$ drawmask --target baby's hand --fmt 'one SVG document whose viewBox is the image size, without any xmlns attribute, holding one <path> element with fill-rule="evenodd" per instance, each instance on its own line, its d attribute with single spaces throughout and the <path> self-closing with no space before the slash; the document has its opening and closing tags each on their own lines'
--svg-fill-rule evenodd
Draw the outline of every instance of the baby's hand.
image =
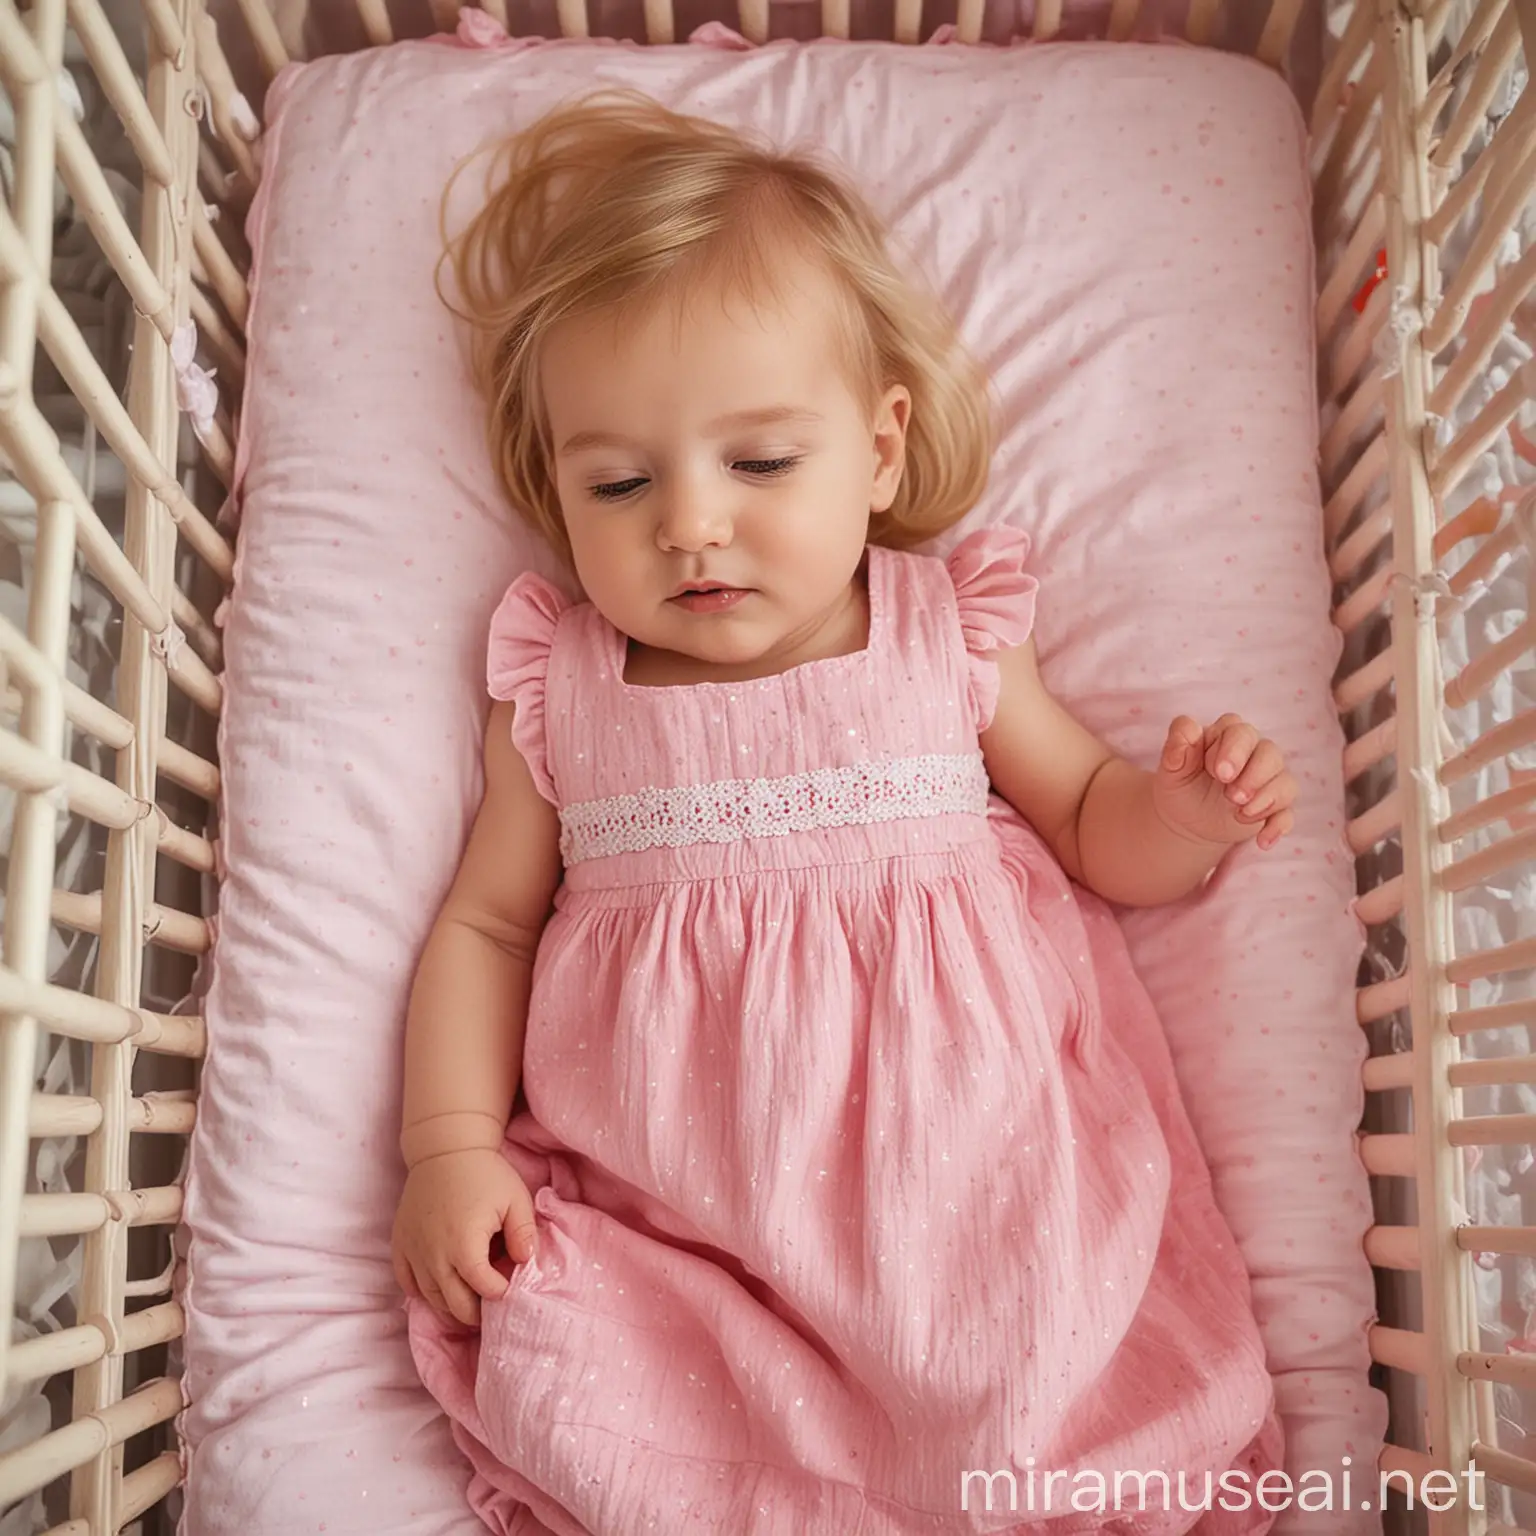
<svg viewBox="0 0 1536 1536">
<path fill-rule="evenodd" d="M 1286 769 L 1279 749 L 1236 715 L 1226 714 L 1203 732 L 1191 717 L 1177 717 L 1170 727 L 1154 783 L 1153 796 L 1158 815 L 1170 829 L 1195 840 L 1230 845 L 1257 838 L 1260 849 L 1272 848 L 1293 826 L 1292 806 L 1297 792 L 1295 780 Z"/>
<path fill-rule="evenodd" d="M 523 1180 L 498 1152 L 471 1149 L 427 1158 L 410 1170 L 396 1215 L 391 1248 L 396 1279 L 408 1296 L 414 1297 L 472 1327 L 479 1322 L 480 1298 L 497 1299 L 505 1293 L 509 1282 L 490 1264 L 490 1244 L 498 1232 L 504 1235 L 508 1254 L 517 1262 L 532 1256 L 534 1240 L 533 1202 Z"/>
</svg>

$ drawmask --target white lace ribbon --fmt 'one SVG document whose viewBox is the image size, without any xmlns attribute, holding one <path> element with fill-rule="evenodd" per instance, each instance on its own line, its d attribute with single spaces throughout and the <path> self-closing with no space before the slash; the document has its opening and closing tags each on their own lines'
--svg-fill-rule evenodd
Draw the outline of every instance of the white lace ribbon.
<svg viewBox="0 0 1536 1536">
<path fill-rule="evenodd" d="M 655 848 L 732 843 L 820 829 L 986 811 L 989 783 L 981 753 L 926 755 L 822 769 L 780 777 L 715 781 L 694 785 L 646 789 L 634 794 L 574 803 L 561 808 L 561 852 L 566 864 Z"/>
</svg>

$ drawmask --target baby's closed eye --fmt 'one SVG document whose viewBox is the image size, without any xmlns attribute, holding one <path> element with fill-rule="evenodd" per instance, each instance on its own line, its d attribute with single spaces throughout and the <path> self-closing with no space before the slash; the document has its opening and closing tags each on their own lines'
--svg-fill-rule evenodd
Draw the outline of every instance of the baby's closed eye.
<svg viewBox="0 0 1536 1536">
<path fill-rule="evenodd" d="M 636 476 L 619 480 L 598 482 L 589 487 L 589 493 L 599 500 L 618 500 L 633 494 L 649 483 L 646 477 Z"/>
<path fill-rule="evenodd" d="M 790 473 L 801 461 L 801 456 L 790 455 L 770 458 L 748 459 L 738 459 L 733 461 L 732 468 L 738 472 L 758 477 L 770 478 Z"/>
</svg>

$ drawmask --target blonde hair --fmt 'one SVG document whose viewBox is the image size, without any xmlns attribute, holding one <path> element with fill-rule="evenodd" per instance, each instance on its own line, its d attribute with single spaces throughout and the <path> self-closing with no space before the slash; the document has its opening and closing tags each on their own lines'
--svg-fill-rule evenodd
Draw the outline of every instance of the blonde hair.
<svg viewBox="0 0 1536 1536">
<path fill-rule="evenodd" d="M 719 275 L 747 288 L 772 281 L 773 258 L 788 239 L 821 260 L 843 289 L 850 373 L 871 407 L 892 384 L 904 385 L 912 397 L 903 477 L 893 507 L 871 517 L 870 540 L 899 549 L 919 544 L 953 525 L 977 502 L 985 486 L 992 443 L 987 382 L 939 300 L 896 269 L 877 218 L 840 178 L 803 155 L 765 148 L 718 124 L 669 111 L 641 95 L 607 93 L 563 106 L 505 142 L 491 163 L 487 201 L 455 238 L 448 237 L 445 194 L 442 266 L 451 261 L 458 302 L 443 298 L 471 326 L 472 370 L 488 405 L 490 447 L 499 478 L 514 507 L 569 563 L 570 551 L 558 502 L 537 370 L 541 344 L 558 321 L 584 313 L 694 291 L 700 279 Z"/>
</svg>

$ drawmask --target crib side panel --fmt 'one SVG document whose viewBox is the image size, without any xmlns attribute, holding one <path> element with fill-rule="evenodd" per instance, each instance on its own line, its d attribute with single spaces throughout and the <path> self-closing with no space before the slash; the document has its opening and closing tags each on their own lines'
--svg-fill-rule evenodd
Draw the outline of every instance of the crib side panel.
<svg viewBox="0 0 1536 1536">
<path fill-rule="evenodd" d="M 1016 37 L 1043 41 L 1090 38 L 1123 41 L 1169 36 L 1248 53 L 1276 66 L 1293 66 L 1298 84 L 1312 78 L 1310 50 L 1321 0 L 485 0 L 477 7 L 515 35 L 622 38 L 651 45 L 680 42 L 705 21 L 724 22 L 752 42 L 816 38 L 888 38 L 905 44 L 926 41 L 941 27 L 953 27 L 956 41 L 1005 44 Z M 456 28 L 465 0 L 257 0 L 210 0 L 209 13 L 225 39 L 225 62 L 246 98 L 259 107 L 264 85 L 287 60 L 360 49 Z"/>
<path fill-rule="evenodd" d="M 0 785 L 5 789 L 7 876 L 0 989 L 0 1297 L 18 1322 L 0 1336 L 0 1379 L 14 1408 L 0 1464 L 0 1505 L 64 1531 L 115 1532 L 135 1523 L 181 1480 L 171 1424 L 183 1401 L 167 1352 L 181 1333 L 170 1239 L 180 1212 L 182 1150 L 196 1113 L 193 1065 L 204 1049 L 201 1019 L 172 1010 L 209 938 L 204 885 L 213 877 L 212 810 L 219 788 L 212 733 L 221 698 L 217 634 L 208 615 L 233 571 L 232 546 L 203 508 L 217 504 L 219 460 L 228 465 L 228 429 L 216 412 L 200 454 L 188 454 L 179 399 L 195 390 L 189 322 L 193 267 L 209 265 L 197 187 L 200 102 L 190 5 L 147 6 L 146 51 L 134 66 L 135 40 L 116 35 L 95 0 L 38 0 L 23 16 L 9 0 L 0 9 L 0 78 L 15 129 L 0 220 L 0 452 L 4 457 L 0 621 Z M 91 132 L 105 119 L 115 130 L 111 154 Z"/>
<path fill-rule="evenodd" d="M 1535 378 L 1520 311 L 1536 280 L 1529 215 L 1536 178 L 1536 93 L 1527 88 L 1525 5 L 1381 2 L 1371 18 L 1359 10 L 1337 36 L 1313 107 L 1320 283 L 1318 315 L 1325 529 L 1345 651 L 1335 695 L 1350 741 L 1346 764 L 1352 799 L 1348 838 L 1359 865 L 1369 954 L 1356 1009 L 1375 1052 L 1367 1067 L 1363 1157 L 1375 1180 L 1379 1223 L 1367 1243 L 1377 1268 L 1381 1318 L 1371 1337 L 1394 1407 L 1388 1466 L 1417 1481 L 1436 1468 L 1458 1481 L 1458 1500 L 1431 1516 L 1431 1529 L 1452 1534 L 1536 1524 L 1531 1357 L 1536 1245 L 1523 1186 L 1533 1136 L 1530 969 L 1536 958 L 1520 908 L 1535 854 L 1524 754 L 1536 737 L 1525 716 L 1533 644 L 1526 547 L 1536 460 L 1518 451 Z"/>
</svg>

